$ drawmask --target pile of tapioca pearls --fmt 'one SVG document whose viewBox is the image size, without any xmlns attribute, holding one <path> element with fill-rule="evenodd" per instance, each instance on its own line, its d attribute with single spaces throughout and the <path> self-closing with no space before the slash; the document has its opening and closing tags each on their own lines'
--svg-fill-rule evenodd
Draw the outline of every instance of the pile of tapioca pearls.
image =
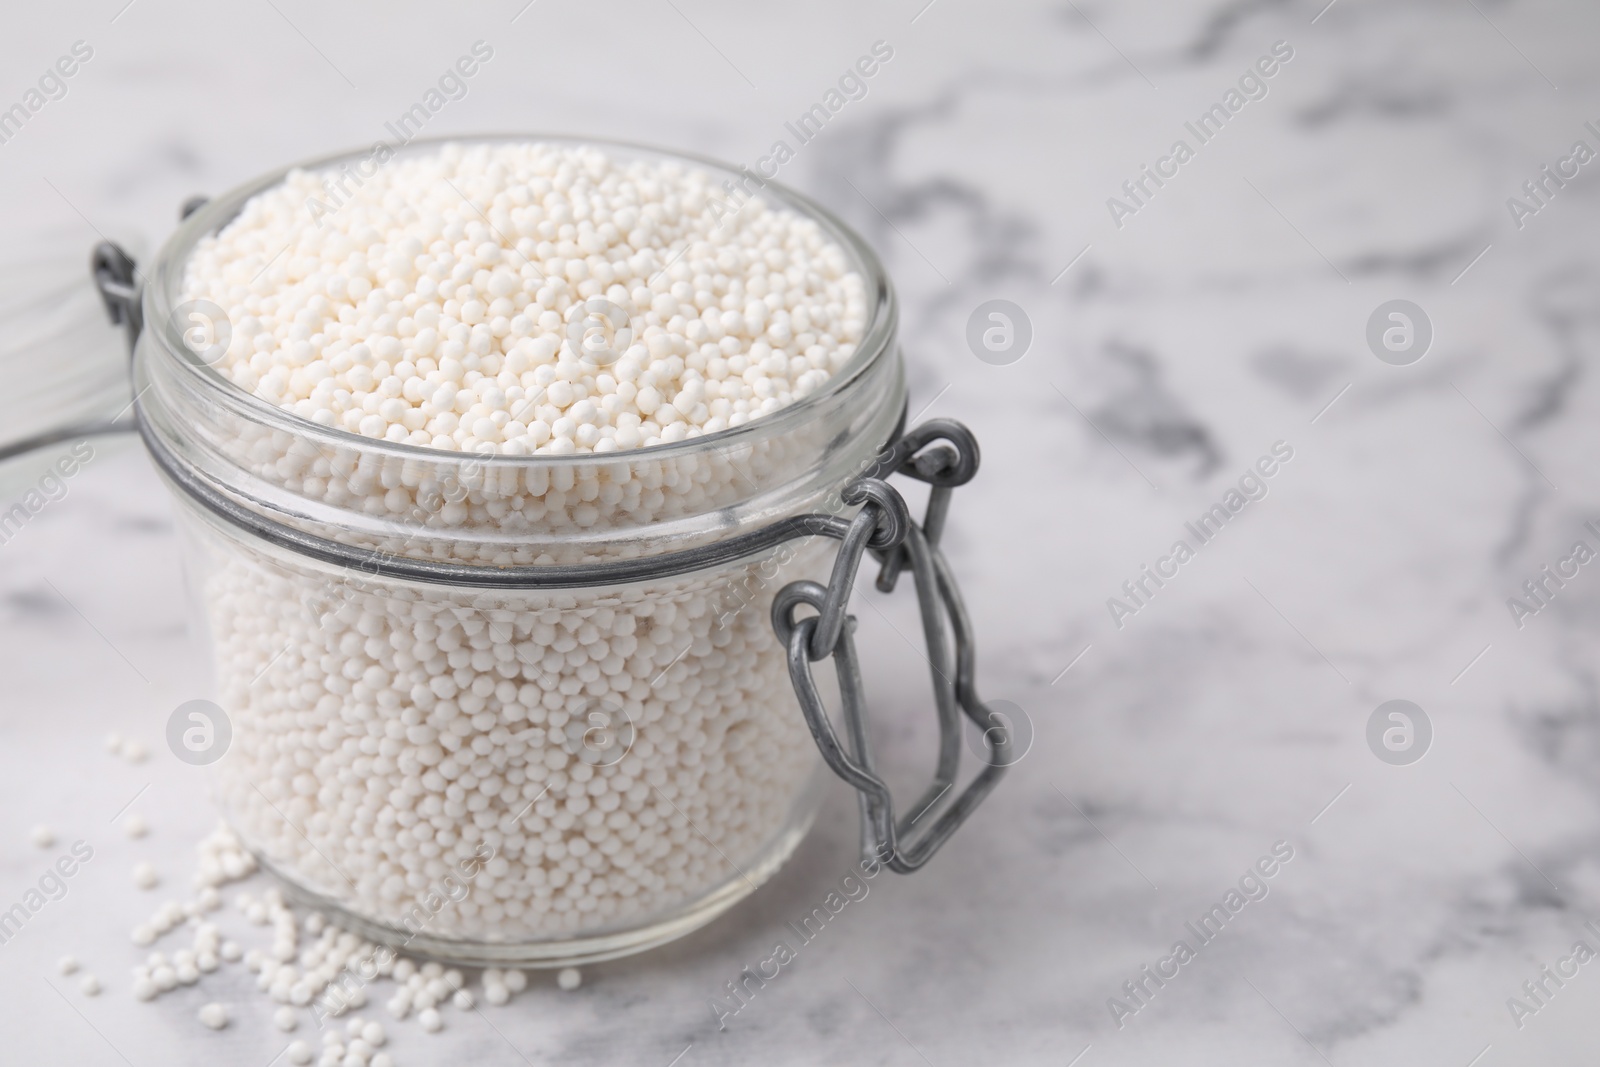
<svg viewBox="0 0 1600 1067">
<path fill-rule="evenodd" d="M 184 298 L 211 300 L 228 312 L 233 338 L 216 366 L 240 386 L 313 422 L 372 437 L 447 450 L 480 448 L 512 454 L 600 452 L 666 443 L 734 426 L 778 409 L 824 382 L 850 355 L 867 318 L 865 286 L 840 247 L 812 219 L 757 199 L 728 220 L 708 206 L 721 191 L 709 171 L 653 160 L 619 161 L 598 148 L 514 143 L 470 146 L 454 144 L 380 168 L 333 217 L 314 219 L 304 205 L 322 193 L 319 174 L 297 170 L 247 202 L 235 219 L 192 249 L 184 280 Z M 632 343 L 613 360 L 585 359 L 568 334 L 572 307 L 598 297 L 631 311 Z"/>
<path fill-rule="evenodd" d="M 619 160 L 596 148 L 512 142 L 470 146 L 454 144 L 382 167 L 332 216 L 314 217 L 305 205 L 324 194 L 320 174 L 298 170 L 248 201 L 228 226 L 196 243 L 186 265 L 182 299 L 212 301 L 227 313 L 232 338 L 214 366 L 235 385 L 310 422 L 369 438 L 448 451 L 511 455 L 608 453 L 691 439 L 771 414 L 820 387 L 850 359 L 868 318 L 866 286 L 843 250 L 813 219 L 757 199 L 728 219 L 709 207 L 721 192 L 709 171 L 653 160 Z M 675 496 L 715 491 L 693 476 L 665 487 L 592 474 L 590 486 L 562 485 L 543 468 L 512 485 L 474 485 L 475 498 L 430 508 L 415 481 L 373 480 L 369 464 L 355 471 L 267 434 L 244 447 L 255 471 L 302 494 L 378 515 L 408 515 L 420 506 L 443 526 L 500 525 L 509 517 L 587 526 L 609 514 L 679 513 Z M 594 301 L 607 301 L 606 321 L 628 320 L 599 355 L 572 332 Z M 752 476 L 723 464 L 718 484 Z"/>
<path fill-rule="evenodd" d="M 285 903 L 280 890 L 273 886 L 258 895 L 242 892 L 233 898 L 235 908 L 248 925 L 272 927 L 270 947 L 242 949 L 238 941 L 223 938 L 218 922 L 201 917 L 223 909 L 219 888 L 255 874 L 257 864 L 225 823 L 199 843 L 194 898 L 186 903 L 167 902 L 152 920 L 135 925 L 131 939 L 145 948 L 188 921 L 196 923 L 193 945 L 170 953 L 154 952 L 133 970 L 132 993 L 137 1000 L 151 1001 L 180 986 L 194 986 L 225 963 L 241 962 L 257 975 L 256 988 L 277 1006 L 272 1019 L 280 1031 L 296 1031 L 304 1015 L 308 1021 L 341 1017 L 368 1004 L 368 992 L 385 982 L 394 987 L 385 1007 L 396 1022 L 414 1013 L 423 1031 L 435 1034 L 446 1026 L 442 1008 L 476 1011 L 480 1002 L 499 1007 L 527 988 L 528 977 L 520 970 L 487 968 L 475 993 L 461 971 L 430 962 L 419 965 L 330 925 L 319 912 L 297 912 Z M 379 1050 L 389 1038 L 382 1024 L 358 1016 L 324 1028 L 320 1054 L 309 1041 L 295 1039 L 285 1050 L 286 1059 L 297 1066 L 317 1062 L 320 1067 L 393 1067 L 392 1053 Z M 226 1028 L 231 1018 L 229 1006 L 213 1000 L 198 1010 L 198 1023 L 214 1031 Z M 570 967 L 557 974 L 557 985 L 566 991 L 581 984 L 580 971 Z M 154 888 L 161 880 L 144 875 L 148 863 L 136 866 L 134 883 L 144 890 Z M 65 974 L 79 970 L 74 957 L 64 957 L 59 968 Z M 97 980 L 83 991 L 93 996 L 101 990 Z M 372 975 L 359 984 L 349 978 Z"/>
<path fill-rule="evenodd" d="M 494 850 L 466 898 L 436 918 L 429 934 L 487 940 L 546 939 L 667 914 L 731 878 L 781 832 L 817 760 L 763 606 L 790 571 L 771 577 L 756 604 L 718 618 L 727 576 L 677 578 L 623 601 L 616 594 L 581 591 L 536 599 L 520 593 L 523 610 L 468 607 L 445 592 L 354 596 L 331 611 L 317 611 L 321 580 L 232 558 L 204 579 L 223 702 L 236 734 L 219 779 L 220 798 L 239 831 L 281 871 L 364 916 L 399 927 L 420 894 L 487 845 Z M 794 563 L 803 571 L 816 562 L 803 552 Z"/>
</svg>

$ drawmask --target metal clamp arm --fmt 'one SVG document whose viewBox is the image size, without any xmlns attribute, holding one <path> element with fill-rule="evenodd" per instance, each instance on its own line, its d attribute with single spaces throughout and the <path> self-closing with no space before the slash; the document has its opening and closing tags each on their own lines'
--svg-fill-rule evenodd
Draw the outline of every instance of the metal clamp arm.
<svg viewBox="0 0 1600 1067">
<path fill-rule="evenodd" d="M 773 626 L 786 651 L 790 676 L 808 726 L 829 768 L 859 792 L 863 858 L 906 874 L 923 866 L 992 790 L 1013 759 L 1009 730 L 994 728 L 998 720 L 978 697 L 975 685 L 975 648 L 969 617 L 938 543 L 948 505 L 949 490 L 974 476 L 978 461 L 977 445 L 967 428 L 951 420 L 934 420 L 911 431 L 886 450 L 865 476 L 847 488 L 846 502 L 863 504 L 843 540 L 827 587 L 808 580 L 790 583 L 777 594 L 772 607 Z M 897 819 L 891 790 L 874 769 L 861 673 L 854 642 L 855 619 L 846 610 L 862 558 L 868 550 L 885 562 L 877 586 L 891 591 L 900 570 L 909 563 L 918 596 L 940 731 L 939 751 L 932 783 L 911 808 Z M 960 759 L 962 712 L 979 727 L 988 750 L 987 766 L 952 800 L 945 801 L 956 782 Z M 934 485 L 923 525 L 911 521 L 904 499 L 881 478 L 892 472 L 905 473 Z M 836 667 L 845 737 L 842 743 L 819 693 L 811 664 L 832 655 Z M 794 612 L 804 603 L 818 614 L 797 619 Z M 917 824 L 936 809 L 943 809 L 918 831 Z M 926 447 L 939 438 L 948 443 L 932 449 Z"/>
</svg>

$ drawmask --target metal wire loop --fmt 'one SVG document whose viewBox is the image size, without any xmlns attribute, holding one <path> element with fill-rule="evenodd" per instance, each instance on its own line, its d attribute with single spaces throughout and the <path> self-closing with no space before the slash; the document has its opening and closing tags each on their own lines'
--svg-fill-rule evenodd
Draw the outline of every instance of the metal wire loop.
<svg viewBox="0 0 1600 1067">
<path fill-rule="evenodd" d="M 808 606 L 819 612 L 828 597 L 828 587 L 814 581 L 806 580 L 797 580 L 786 585 L 775 595 L 771 609 L 771 622 L 780 642 L 787 648 L 793 634 L 805 620 L 797 620 L 794 616 L 795 609 L 803 605 Z"/>
<path fill-rule="evenodd" d="M 867 545 L 869 549 L 880 552 L 889 550 L 902 542 L 913 521 L 903 497 L 891 486 L 879 478 L 865 477 L 851 483 L 841 492 L 841 498 L 847 505 L 871 505 L 876 508 L 878 520 Z"/>
<path fill-rule="evenodd" d="M 966 426 L 953 419 L 938 418 L 929 420 L 908 431 L 889 447 L 866 473 L 866 477 L 883 479 L 896 472 L 939 487 L 954 488 L 967 483 L 976 475 L 981 457 L 976 438 Z M 936 441 L 946 443 L 937 448 L 927 448 Z"/>
<path fill-rule="evenodd" d="M 976 438 L 966 426 L 952 419 L 935 419 L 921 424 L 906 434 L 880 457 L 880 465 L 891 465 L 893 471 L 929 484 L 931 488 L 922 528 L 930 543 L 937 546 L 941 538 L 949 506 L 951 490 L 971 480 L 979 466 L 980 454 Z M 887 549 L 874 552 L 882 564 L 875 586 L 882 592 L 892 592 L 907 561 L 905 548 Z"/>
</svg>

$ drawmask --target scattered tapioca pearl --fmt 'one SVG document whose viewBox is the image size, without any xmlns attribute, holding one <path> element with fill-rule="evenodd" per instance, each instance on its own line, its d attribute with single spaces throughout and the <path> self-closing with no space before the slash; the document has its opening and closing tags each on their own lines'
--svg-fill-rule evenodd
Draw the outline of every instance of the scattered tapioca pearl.
<svg viewBox="0 0 1600 1067">
<path fill-rule="evenodd" d="M 441 1007 L 447 1002 L 462 1010 L 474 1010 L 482 1000 L 501 1005 L 528 983 L 524 971 L 489 967 L 482 972 L 483 988 L 470 988 L 464 972 L 432 960 L 420 964 L 331 925 L 320 914 L 314 923 L 308 915 L 291 910 L 278 887 L 263 892 L 240 894 L 240 910 L 265 909 L 274 942 L 293 937 L 295 949 L 286 960 L 257 946 L 244 953 L 236 942 L 224 941 L 217 922 L 194 918 L 192 944 L 164 951 L 152 951 L 134 971 L 131 989 L 135 1000 L 148 1001 L 199 977 L 195 972 L 216 968 L 220 956 L 246 960 L 255 974 L 257 988 L 278 1003 L 269 1017 L 275 1025 L 293 1030 L 298 1018 L 290 1003 L 305 1006 L 316 999 L 325 1015 L 348 1015 L 342 1025 L 326 1032 L 322 1061 L 339 1067 L 393 1063 L 386 1053 L 376 1051 L 388 1041 L 383 1026 L 372 1019 L 346 1014 L 365 1003 L 368 988 L 375 996 L 383 987 L 374 983 L 387 979 L 395 983 L 388 1007 L 402 1017 L 415 1007 L 422 1029 L 432 1034 L 443 1027 Z M 323 998 L 336 991 L 347 972 L 363 976 L 362 987 L 336 1003 Z M 158 924 L 194 911 L 170 900 L 154 913 Z M 291 1042 L 287 1062 L 301 1066 L 314 1060 L 309 1046 Z M 209 1003 L 203 1011 L 220 1010 L 225 1027 L 229 1009 Z"/>
<path fill-rule="evenodd" d="M 141 929 L 148 929 L 152 941 L 182 924 L 187 918 L 186 908 L 175 901 L 167 901 L 157 909 L 145 923 L 135 930 L 136 943 L 147 944 L 139 940 Z M 142 884 L 140 867 L 147 867 L 149 864 L 142 864 L 134 869 L 134 878 L 136 885 L 146 889 L 152 887 Z M 150 873 L 153 877 L 153 868 Z"/>
<path fill-rule="evenodd" d="M 147 946 L 155 942 L 157 935 L 155 929 L 152 925 L 146 923 L 134 927 L 130 935 L 135 945 Z"/>
<path fill-rule="evenodd" d="M 32 843 L 38 848 L 48 848 L 55 844 L 56 837 L 53 831 L 47 826 L 41 824 L 33 827 L 30 835 Z"/>
<path fill-rule="evenodd" d="M 104 742 L 104 746 L 107 752 L 113 755 L 121 755 L 124 744 L 124 740 L 120 734 L 113 732 L 105 735 Z"/>
<path fill-rule="evenodd" d="M 143 838 L 149 831 L 148 822 L 138 813 L 130 813 L 123 821 L 123 830 L 126 836 L 133 839 Z"/>
<path fill-rule="evenodd" d="M 62 975 L 71 975 L 79 969 L 79 964 L 75 957 L 67 955 L 60 958 L 57 965 L 58 972 Z"/>
<path fill-rule="evenodd" d="M 310 1064 L 314 1058 L 312 1048 L 306 1041 L 297 1040 L 290 1043 L 286 1050 L 286 1055 L 290 1063 L 294 1064 L 298 1067 L 305 1067 Z"/>
<path fill-rule="evenodd" d="M 219 955 L 222 960 L 230 962 L 236 962 L 243 958 L 243 951 L 236 941 L 226 940 L 220 946 Z"/>
<path fill-rule="evenodd" d="M 215 1030 L 220 1030 L 228 1024 L 228 1013 L 225 1007 L 219 1003 L 214 1002 L 204 1005 L 198 1012 L 199 1021 L 208 1028 Z"/>
<path fill-rule="evenodd" d="M 87 973 L 80 979 L 79 986 L 82 993 L 88 996 L 97 996 L 101 991 L 102 987 L 97 977 L 91 973 Z"/>
<path fill-rule="evenodd" d="M 564 968 L 558 973 L 557 980 L 558 988 L 568 991 L 577 989 L 581 984 L 583 978 L 578 968 Z"/>
<path fill-rule="evenodd" d="M 137 764 L 145 761 L 149 755 L 149 749 L 144 743 L 136 740 L 128 740 L 122 746 L 121 753 L 128 762 Z"/>
<path fill-rule="evenodd" d="M 138 888 L 147 890 L 152 889 L 159 883 L 159 877 L 154 866 L 148 862 L 140 862 L 134 866 L 132 874 L 134 883 Z"/>
</svg>

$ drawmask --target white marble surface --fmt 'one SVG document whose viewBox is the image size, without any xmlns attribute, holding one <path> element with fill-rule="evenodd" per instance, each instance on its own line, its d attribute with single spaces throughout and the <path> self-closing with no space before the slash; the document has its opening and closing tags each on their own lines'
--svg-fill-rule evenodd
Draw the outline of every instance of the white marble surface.
<svg viewBox="0 0 1600 1067">
<path fill-rule="evenodd" d="M 706 1001 L 825 895 L 853 855 L 853 802 L 836 785 L 816 831 L 779 877 L 713 927 L 646 957 L 595 967 L 574 995 L 541 981 L 507 1008 L 450 1018 L 441 1036 L 395 1025 L 397 1063 L 747 1064 L 1391 1064 L 1580 1065 L 1599 1055 L 1600 964 L 1587 965 L 1519 1029 L 1505 1003 L 1600 919 L 1600 702 L 1593 651 L 1600 636 L 1600 573 L 1588 566 L 1519 631 L 1505 601 L 1597 520 L 1600 309 L 1594 166 L 1517 230 L 1504 201 L 1600 120 L 1593 5 L 1505 0 L 1269 1 L 751 5 L 688 0 L 596 4 L 511 0 L 452 14 L 422 4 L 94 2 L 12 11 L 0 43 L 3 104 L 79 38 L 95 57 L 0 153 L 0 235 L 51 227 L 156 242 L 187 194 L 221 190 L 280 163 L 372 139 L 475 39 L 492 41 L 496 58 L 430 130 L 583 130 L 752 161 L 876 39 L 891 41 L 895 59 L 782 173 L 864 230 L 901 286 L 915 408 L 967 420 L 984 441 L 984 471 L 958 498 L 948 544 L 979 630 L 982 691 L 1027 709 L 1035 745 L 961 835 L 922 874 L 882 878 L 720 1033 Z M 27 843 L 35 822 L 93 844 L 95 857 L 0 953 L 0 1062 L 267 1064 L 285 1045 L 240 967 L 146 1006 L 130 1000 L 128 930 L 160 897 L 131 889 L 131 864 L 148 857 L 180 888 L 210 813 L 204 778 L 160 749 L 166 715 L 205 689 L 205 667 L 189 626 L 168 500 L 135 445 L 110 445 L 0 555 L 0 907 L 16 901 L 57 853 Z M 926 772 L 933 736 L 904 602 L 860 611 L 883 753 L 902 789 Z M 1295 454 L 1247 510 L 1119 630 L 1105 602 L 1279 439 Z M 1135 216 L 1113 226 L 1107 199 L 1280 39 L 1295 58 Z M 1270 886 L 1120 1029 L 1106 1005 L 1280 839 L 1295 851 Z M 1407 368 L 1380 364 L 1363 340 L 1368 314 L 1397 296 L 1425 307 L 1438 334 L 1426 359 Z M 1027 309 L 1033 348 L 1007 368 L 980 363 L 963 340 L 971 309 L 998 296 Z M 1367 750 L 1367 716 L 1392 697 L 1422 705 L 1436 732 L 1425 759 L 1394 768 Z M 87 962 L 107 988 L 90 1000 L 52 969 L 65 951 Z M 133 767 L 100 750 L 108 729 L 140 736 L 157 756 Z M 134 795 L 154 833 L 130 843 L 110 821 Z M 193 1020 L 207 998 L 234 1004 L 235 1024 L 215 1035 Z"/>
</svg>

